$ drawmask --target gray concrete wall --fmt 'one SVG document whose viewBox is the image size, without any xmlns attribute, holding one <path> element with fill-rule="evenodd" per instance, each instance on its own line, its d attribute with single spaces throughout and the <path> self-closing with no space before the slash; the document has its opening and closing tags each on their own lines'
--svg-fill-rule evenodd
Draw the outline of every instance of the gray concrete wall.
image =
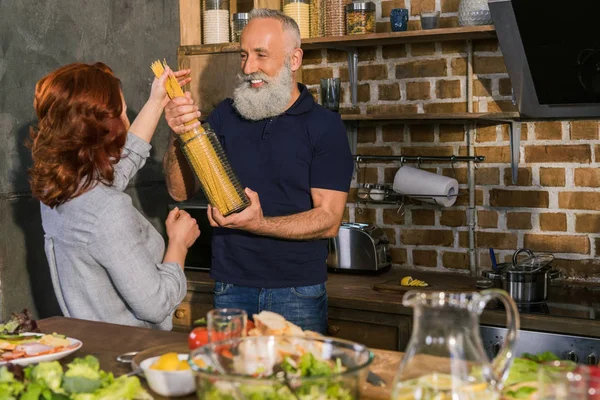
<svg viewBox="0 0 600 400">
<path fill-rule="evenodd" d="M 39 212 L 39 202 L 30 196 L 27 174 L 31 161 L 30 153 L 23 145 L 31 124 L 35 122 L 35 115 L 32 105 L 35 83 L 50 71 L 68 63 L 101 61 L 110 66 L 122 81 L 130 119 L 134 118 L 147 99 L 153 76 L 149 67 L 152 60 L 165 58 L 172 67 L 177 67 L 176 51 L 179 41 L 179 19 L 178 0 L 0 0 L 0 320 L 9 313 L 27 307 L 40 317 L 60 315 L 50 281 L 43 246 L 43 235 Z M 165 189 L 160 160 L 166 147 L 168 128 L 163 118 L 154 139 L 152 157 L 127 190 L 138 207 L 162 233 L 169 199 Z"/>
</svg>

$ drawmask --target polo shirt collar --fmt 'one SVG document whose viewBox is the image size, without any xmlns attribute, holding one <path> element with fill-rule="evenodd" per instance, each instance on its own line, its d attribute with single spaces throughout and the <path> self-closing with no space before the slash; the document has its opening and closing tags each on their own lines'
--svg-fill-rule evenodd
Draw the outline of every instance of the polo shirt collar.
<svg viewBox="0 0 600 400">
<path fill-rule="evenodd" d="M 312 108 L 315 102 L 313 97 L 304 84 L 298 83 L 298 88 L 300 92 L 300 95 L 293 105 L 283 114 L 292 115 L 300 115 L 309 112 Z"/>
</svg>

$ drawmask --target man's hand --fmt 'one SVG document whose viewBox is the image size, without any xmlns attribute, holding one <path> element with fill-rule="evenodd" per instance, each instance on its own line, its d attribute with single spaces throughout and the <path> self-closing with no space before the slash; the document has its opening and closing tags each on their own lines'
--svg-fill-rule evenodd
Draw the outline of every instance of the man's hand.
<svg viewBox="0 0 600 400">
<path fill-rule="evenodd" d="M 200 126 L 199 122 L 188 125 L 184 124 L 195 119 L 199 118 L 201 114 L 198 107 L 195 105 L 190 92 L 185 92 L 185 97 L 176 97 L 169 101 L 165 108 L 165 118 L 170 128 L 177 134 L 181 134 Z"/>
<path fill-rule="evenodd" d="M 251 203 L 249 207 L 242 211 L 225 217 L 220 213 L 218 209 L 209 205 L 207 213 L 210 225 L 213 227 L 219 227 L 244 230 L 249 232 L 256 233 L 260 233 L 260 228 L 264 222 L 264 218 L 258 193 L 257 193 L 246 187 L 245 192 L 249 198 Z"/>
</svg>

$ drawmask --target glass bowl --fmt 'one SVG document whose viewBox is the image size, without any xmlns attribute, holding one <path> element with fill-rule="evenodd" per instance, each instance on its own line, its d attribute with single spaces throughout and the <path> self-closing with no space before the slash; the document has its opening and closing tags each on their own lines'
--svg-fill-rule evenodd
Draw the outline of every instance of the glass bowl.
<svg viewBox="0 0 600 400">
<path fill-rule="evenodd" d="M 199 399 L 224 400 L 252 400 L 256 399 L 287 400 L 307 399 L 344 400 L 358 399 L 360 395 L 360 388 L 367 375 L 367 368 L 373 361 L 373 353 L 363 345 L 348 341 L 329 338 L 282 336 L 255 336 L 230 339 L 205 345 L 196 349 L 191 353 L 190 364 L 196 375 L 197 395 Z"/>
</svg>

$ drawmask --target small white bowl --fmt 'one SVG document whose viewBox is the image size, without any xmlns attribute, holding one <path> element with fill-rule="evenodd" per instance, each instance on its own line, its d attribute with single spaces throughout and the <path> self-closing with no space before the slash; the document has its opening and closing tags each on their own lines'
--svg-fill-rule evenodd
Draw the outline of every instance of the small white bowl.
<svg viewBox="0 0 600 400">
<path fill-rule="evenodd" d="M 165 371 L 150 369 L 151 365 L 159 359 L 159 356 L 143 360 L 140 364 L 140 367 L 143 371 L 146 379 L 151 390 L 163 397 L 176 397 L 188 395 L 194 392 L 196 388 L 195 378 L 192 370 L 172 371 Z M 188 354 L 178 354 L 179 360 L 188 360 Z"/>
</svg>

